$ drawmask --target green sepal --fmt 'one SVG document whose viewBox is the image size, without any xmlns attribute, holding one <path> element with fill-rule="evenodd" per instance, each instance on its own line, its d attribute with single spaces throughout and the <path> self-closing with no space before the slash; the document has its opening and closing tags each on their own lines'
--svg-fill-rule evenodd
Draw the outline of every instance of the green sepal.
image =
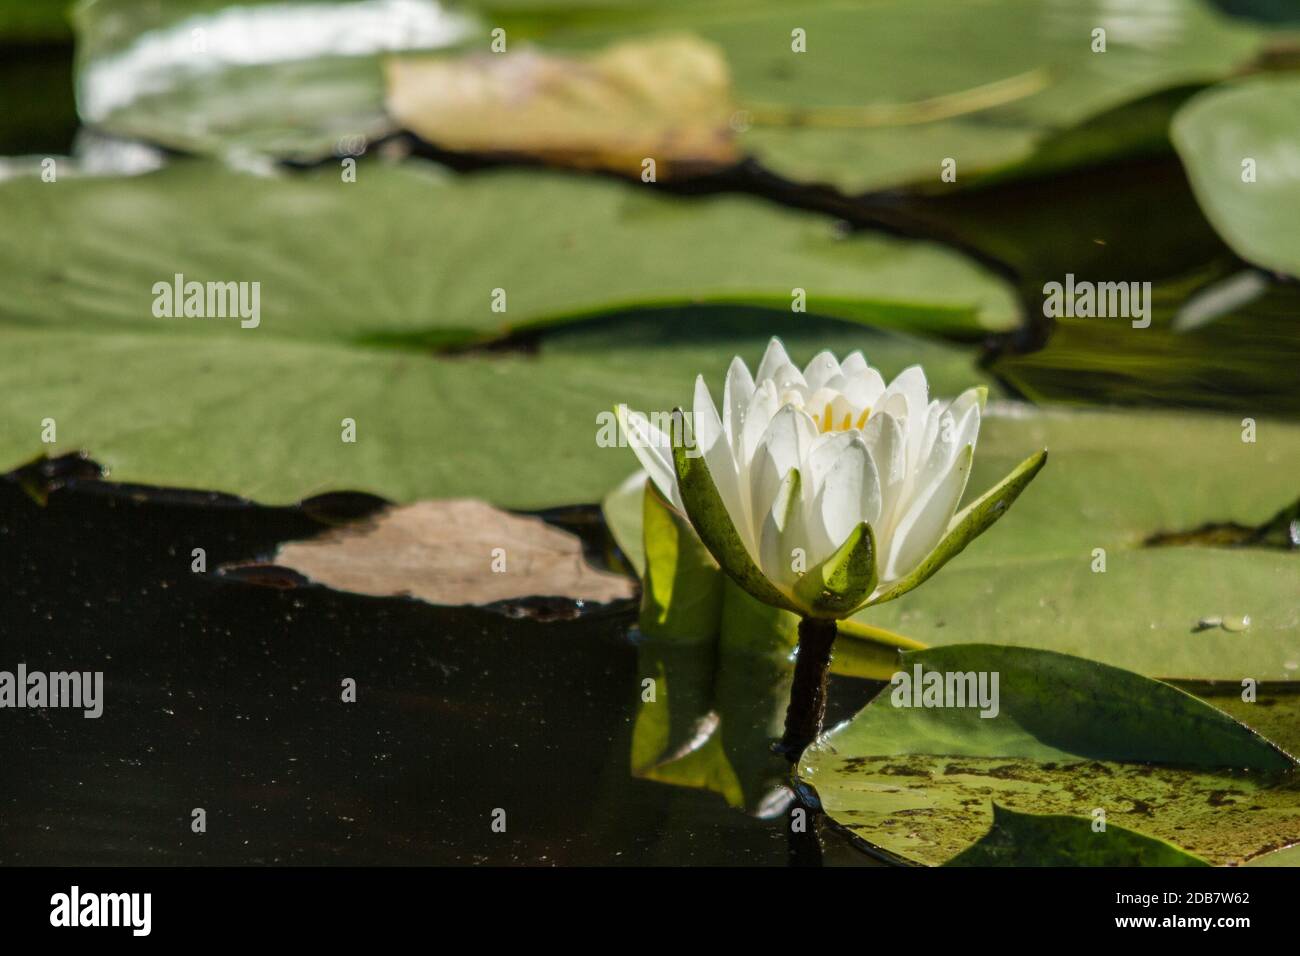
<svg viewBox="0 0 1300 956">
<path fill-rule="evenodd" d="M 755 563 L 739 535 L 720 495 L 702 453 L 691 454 L 686 445 L 685 434 L 685 421 L 681 408 L 673 411 L 673 457 L 679 491 L 688 516 L 699 537 L 722 569 L 746 591 L 766 604 L 797 612 L 798 608 L 770 582 Z"/>
<path fill-rule="evenodd" d="M 1011 505 L 1046 463 L 1048 451 L 1044 449 L 1025 460 L 991 489 L 957 515 L 945 535 L 927 557 L 910 573 L 869 602 L 873 606 L 893 600 L 921 585 L 1006 513 Z M 967 461 L 957 467 L 969 467 L 969 459 L 974 450 L 968 445 L 964 451 Z"/>
<path fill-rule="evenodd" d="M 801 577 L 794 587 L 795 596 L 811 616 L 825 618 L 842 618 L 856 610 L 866 601 L 874 589 L 878 578 L 875 535 L 870 523 L 860 522 L 835 552 Z"/>
</svg>

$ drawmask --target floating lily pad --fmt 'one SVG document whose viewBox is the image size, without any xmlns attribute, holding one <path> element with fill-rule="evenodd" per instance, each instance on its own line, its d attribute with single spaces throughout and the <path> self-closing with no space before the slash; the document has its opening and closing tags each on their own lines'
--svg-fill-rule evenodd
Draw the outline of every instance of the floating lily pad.
<svg viewBox="0 0 1300 956">
<path fill-rule="evenodd" d="M 1300 843 L 1293 846 L 1271 852 L 1251 859 L 1244 865 L 1256 867 L 1293 867 L 1300 866 Z"/>
<path fill-rule="evenodd" d="M 865 611 L 862 620 L 936 646 L 988 638 L 1018 646 L 1047 648 L 1090 658 L 1152 676 L 1209 680 L 1286 681 L 1300 676 L 1300 625 L 1294 596 L 1300 555 L 1280 548 L 1144 547 L 1155 532 L 1192 529 L 1207 521 L 1265 522 L 1295 497 L 1300 463 L 1300 427 L 1262 419 L 1251 443 L 1238 417 L 1171 413 L 1022 411 L 999 415 L 995 411 L 983 423 L 970 487 L 980 489 L 1007 472 L 1029 447 L 1049 447 L 1052 460 L 1004 520 L 926 584 L 894 603 Z M 1239 632 L 1198 626 L 1204 617 L 1249 616 L 1250 628 Z"/>
<path fill-rule="evenodd" d="M 616 39 L 659 31 L 690 31 L 723 49 L 734 79 L 741 149 L 781 176 L 800 182 L 830 183 L 849 193 L 916 183 L 939 184 L 942 160 L 956 159 L 959 182 L 1031 159 L 1039 145 L 1059 131 L 1171 86 L 1218 80 L 1252 58 L 1263 37 L 1263 28 L 1221 16 L 1199 0 L 1187 0 L 1119 12 L 1102 0 L 1045 6 L 1036 0 L 997 0 L 981 3 L 916 0 L 852 3 L 822 1 L 792 7 L 776 3 L 670 5 L 639 18 L 601 5 L 580 15 L 548 20 L 544 4 L 523 26 L 548 49 L 595 49 Z M 1080 156 L 1089 160 L 1132 144 L 1120 136 L 1099 151 L 1094 143 Z M 1092 52 L 1093 31 L 1106 29 L 1106 52 Z M 794 30 L 803 30 L 807 52 L 794 52 Z"/>
<path fill-rule="evenodd" d="M 128 332 L 119 324 L 57 330 L 15 319 L 0 322 L 0 457 L 10 468 L 41 455 L 85 448 L 122 481 L 228 491 L 265 502 L 293 502 L 324 491 L 359 490 L 400 501 L 442 497 L 480 497 L 502 507 L 527 509 L 596 501 L 635 465 L 634 455 L 613 438 L 612 410 L 619 401 L 645 411 L 668 410 L 690 392 L 697 372 L 719 382 L 733 356 L 759 357 L 770 335 L 781 335 L 799 362 L 827 346 L 843 353 L 859 347 L 890 376 L 919 360 L 944 395 L 986 380 L 961 350 L 835 322 L 753 310 L 697 309 L 684 312 L 651 312 L 549 332 L 532 351 L 495 351 L 443 357 L 418 352 L 261 335 L 265 328 L 214 332 L 213 320 L 160 320 L 159 332 Z M 42 422 L 49 417 L 58 425 L 55 447 L 42 443 Z M 356 422 L 356 443 L 342 442 L 345 417 Z"/>
<path fill-rule="evenodd" d="M 1254 77 L 1234 84 L 1216 87 L 1195 97 L 1177 113 L 1170 132 L 1204 211 L 1228 244 L 1247 261 L 1292 276 L 1300 276 L 1300 246 L 1294 225 L 1300 218 L 1300 164 L 1296 158 L 1296 117 L 1300 110 L 1300 80 L 1286 75 Z"/>
<path fill-rule="evenodd" d="M 178 163 L 144 176 L 45 183 L 34 177 L 0 184 L 7 226 L 0 240 L 6 315 L 28 326 L 145 332 L 171 338 L 199 335 L 212 340 L 232 336 L 261 350 L 268 338 L 426 348 L 473 343 L 562 321 L 648 305 L 742 302 L 790 312 L 797 288 L 804 290 L 808 314 L 973 338 L 1017 325 L 1019 308 L 1006 284 L 958 254 L 934 245 L 875 235 L 844 235 L 825 217 L 775 207 L 749 197 L 664 198 L 651 187 L 551 173 L 507 171 L 457 177 L 430 163 L 414 161 L 401 165 L 365 164 L 350 183 L 335 168 L 269 179 L 243 174 L 202 162 Z M 256 328 L 242 328 L 240 319 L 158 318 L 156 284 L 174 285 L 179 273 L 187 282 L 260 282 L 260 320 Z M 177 312 L 187 294 L 172 297 Z"/>
<path fill-rule="evenodd" d="M 1021 814 L 1060 815 L 1098 820 L 1169 843 L 1215 864 L 1239 862 L 1300 838 L 1300 784 L 1293 759 L 1233 719 L 1173 687 L 1091 661 L 1050 652 L 986 645 L 964 645 L 903 654 L 899 670 L 910 677 L 938 672 L 943 687 L 958 686 L 948 675 L 970 674 L 990 689 L 997 675 L 996 707 L 983 709 L 940 695 L 940 706 L 916 706 L 916 690 L 900 681 L 883 691 L 853 719 L 835 728 L 806 752 L 798 769 L 834 822 L 884 853 L 913 862 L 934 865 L 951 861 L 989 833 L 995 803 Z M 1040 862 L 1052 862 L 1055 839 L 1039 845 Z"/>
<path fill-rule="evenodd" d="M 825 0 L 803 4 L 707 2 L 636 5 L 616 0 L 581 5 L 544 3 L 407 4 L 382 19 L 385 0 L 335 4 L 276 4 L 273 17 L 251 4 L 217 14 L 205 3 L 176 3 L 147 18 L 135 4 L 100 0 L 81 9 L 78 27 L 85 52 L 79 80 L 85 117 L 115 133 L 145 136 L 184 149 L 311 158 L 338 152 L 338 139 L 377 135 L 390 128 L 374 51 L 385 44 L 363 45 L 374 29 L 327 30 L 328 25 L 371 20 L 402 26 L 397 13 L 408 15 L 406 34 L 393 28 L 379 37 L 388 45 L 449 51 L 448 55 L 531 56 L 530 43 L 551 54 L 589 53 L 614 43 L 666 34 L 689 34 L 720 49 L 735 83 L 737 146 L 781 176 L 801 182 L 830 183 L 850 193 L 910 184 L 937 184 L 943 159 L 957 160 L 959 182 L 1030 160 L 1053 134 L 1168 87 L 1217 81 L 1252 59 L 1268 28 L 1224 17 L 1197 0 L 1117 12 L 1103 0 L 1048 6 L 1032 0 L 953 4 L 944 0 L 896 0 L 849 4 Z M 231 46 L 282 51 L 278 60 L 248 63 L 220 53 L 228 29 Z M 187 52 L 194 28 L 208 29 L 211 56 L 157 56 L 157 49 Z M 1089 144 L 1085 158 L 1129 150 L 1132 139 L 1120 136 Z M 506 52 L 490 53 L 493 29 L 505 30 Z M 1106 29 L 1106 52 L 1093 52 L 1092 32 Z M 795 30 L 803 31 L 806 52 L 795 52 Z M 508 115 L 489 111 L 483 117 L 503 126 Z M 212 21 L 221 15 L 232 22 L 219 31 Z M 320 11 L 301 25 L 304 8 Z"/>
<path fill-rule="evenodd" d="M 474 14 L 430 0 L 278 0 L 246 0 L 237 4 L 199 0 L 150 4 L 127 0 L 96 0 L 76 6 L 78 105 L 84 121 L 112 135 L 142 139 L 184 151 L 240 157 L 262 155 L 304 161 L 363 152 L 369 142 L 395 130 L 385 110 L 381 57 L 388 52 L 451 47 L 482 31 Z"/>
</svg>

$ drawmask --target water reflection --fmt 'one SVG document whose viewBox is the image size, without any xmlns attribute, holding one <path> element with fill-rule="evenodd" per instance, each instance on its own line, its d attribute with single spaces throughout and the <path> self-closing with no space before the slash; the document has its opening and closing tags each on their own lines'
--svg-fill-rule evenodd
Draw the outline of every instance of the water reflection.
<svg viewBox="0 0 1300 956">
<path fill-rule="evenodd" d="M 79 76 L 78 100 L 83 119 L 97 123 L 144 95 L 161 93 L 195 76 L 228 69 L 329 57 L 353 57 L 393 51 L 442 48 L 462 41 L 474 27 L 475 19 L 429 0 L 363 0 L 353 3 L 276 4 L 226 7 L 186 16 L 153 5 L 131 4 L 102 0 L 81 10 L 82 41 L 88 50 Z M 121 37 L 138 32 L 131 42 L 121 43 Z"/>
</svg>

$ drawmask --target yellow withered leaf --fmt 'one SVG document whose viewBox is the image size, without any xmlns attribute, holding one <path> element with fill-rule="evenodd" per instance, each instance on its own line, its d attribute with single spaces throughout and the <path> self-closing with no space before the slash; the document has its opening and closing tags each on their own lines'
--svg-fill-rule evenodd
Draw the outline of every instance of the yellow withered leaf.
<svg viewBox="0 0 1300 956">
<path fill-rule="evenodd" d="M 455 57 L 399 56 L 386 60 L 387 110 L 397 122 L 430 143 L 448 151 L 529 156 L 556 165 L 610 170 L 640 178 L 652 167 L 656 180 L 731 164 L 739 158 L 730 124 L 734 109 L 729 68 L 719 47 L 687 34 L 620 42 L 591 55 L 558 55 L 527 48 L 501 54 L 478 53 Z"/>
</svg>

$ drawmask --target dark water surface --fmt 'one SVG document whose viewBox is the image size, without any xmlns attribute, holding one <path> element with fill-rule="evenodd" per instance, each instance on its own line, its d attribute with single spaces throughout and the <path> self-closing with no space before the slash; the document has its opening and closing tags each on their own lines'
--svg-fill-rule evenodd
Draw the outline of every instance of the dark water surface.
<svg viewBox="0 0 1300 956">
<path fill-rule="evenodd" d="M 541 621 L 472 608 L 447 609 L 412 601 L 343 594 L 264 573 L 256 582 L 220 573 L 221 564 L 269 555 L 278 541 L 318 533 L 323 525 L 304 508 L 265 508 L 223 497 L 71 480 L 42 506 L 14 475 L 0 483 L 0 669 L 104 671 L 103 717 L 86 720 L 79 709 L 0 710 L 0 860 L 12 864 L 764 863 L 806 862 L 821 857 L 817 841 L 792 843 L 784 817 L 765 822 L 730 808 L 715 794 L 636 779 L 629 773 L 629 749 L 640 684 L 636 649 L 629 637 L 634 607 L 595 609 L 575 620 Z M 827 860 L 867 862 L 828 833 Z M 208 573 L 190 572 L 194 547 L 206 548 Z M 191 832 L 191 811 L 206 809 L 207 832 Z M 342 703 L 341 681 L 357 682 L 357 703 Z M 506 833 L 492 832 L 492 813 L 506 810 Z"/>
</svg>

